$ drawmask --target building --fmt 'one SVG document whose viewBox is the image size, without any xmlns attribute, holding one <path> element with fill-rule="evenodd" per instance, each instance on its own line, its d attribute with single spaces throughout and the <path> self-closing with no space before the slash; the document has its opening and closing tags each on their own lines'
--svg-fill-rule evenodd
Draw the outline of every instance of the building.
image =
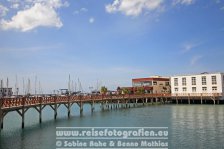
<svg viewBox="0 0 224 149">
<path fill-rule="evenodd" d="M 142 87 L 148 90 L 145 91 L 148 93 L 158 94 L 161 93 L 169 93 L 171 92 L 170 83 L 170 78 L 158 76 L 151 76 L 153 77 L 145 78 L 138 78 L 132 79 L 132 86 L 135 88 Z"/>
<path fill-rule="evenodd" d="M 13 95 L 12 88 L 0 88 L 0 97 L 11 96 Z"/>
<path fill-rule="evenodd" d="M 12 96 L 13 95 L 12 88 L 9 88 L 8 85 L 8 78 L 7 80 L 7 84 L 6 82 L 7 86 L 8 87 L 4 87 L 3 82 L 3 80 L 0 80 L 0 98 L 3 97 L 8 96 Z"/>
<path fill-rule="evenodd" d="M 173 95 L 189 94 L 192 95 L 209 94 L 220 93 L 223 97 L 224 85 L 224 73 L 200 73 L 202 74 L 189 75 L 185 75 L 175 76 L 171 77 L 171 91 Z"/>
</svg>

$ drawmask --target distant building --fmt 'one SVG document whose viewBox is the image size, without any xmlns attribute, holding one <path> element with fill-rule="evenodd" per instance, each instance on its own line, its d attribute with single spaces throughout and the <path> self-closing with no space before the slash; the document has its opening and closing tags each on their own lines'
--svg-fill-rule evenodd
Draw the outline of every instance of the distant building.
<svg viewBox="0 0 224 149">
<path fill-rule="evenodd" d="M 13 95 L 12 88 L 0 88 L 0 97 L 11 96 Z"/>
<path fill-rule="evenodd" d="M 171 77 L 171 90 L 172 94 L 176 95 L 181 94 L 202 94 L 221 93 L 223 96 L 224 86 L 224 73 L 201 73 L 203 74 L 184 75 L 175 76 Z"/>
<path fill-rule="evenodd" d="M 171 92 L 170 83 L 170 78 L 158 76 L 151 76 L 153 77 L 145 78 L 138 78 L 132 79 L 132 85 L 134 88 L 143 87 L 146 91 L 148 93 L 158 94 L 161 93 L 169 93 Z"/>
</svg>

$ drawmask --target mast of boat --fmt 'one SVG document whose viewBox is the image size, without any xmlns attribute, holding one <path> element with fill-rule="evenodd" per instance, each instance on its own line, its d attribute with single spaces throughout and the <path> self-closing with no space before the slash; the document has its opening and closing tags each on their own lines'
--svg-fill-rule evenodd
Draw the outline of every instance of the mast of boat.
<svg viewBox="0 0 224 149">
<path fill-rule="evenodd" d="M 72 79 L 71 86 L 71 91 L 73 94 L 74 90 L 74 81 Z"/>
<path fill-rule="evenodd" d="M 9 86 L 9 81 L 7 76 L 7 80 L 6 84 L 7 90 Z"/>
<path fill-rule="evenodd" d="M 1 93 L 0 91 L 1 95 L 0 93 L 0 99 L 3 95 L 3 80 L 0 81 L 0 85 Z"/>
<path fill-rule="evenodd" d="M 3 84 L 3 80 L 1 80 L 1 84 L 0 85 L 1 85 L 1 89 L 2 89 L 4 85 Z"/>
<path fill-rule="evenodd" d="M 77 83 L 75 81 L 75 86 L 74 91 L 77 92 Z"/>
<path fill-rule="evenodd" d="M 23 79 L 23 95 L 27 94 L 25 92 L 25 87 L 24 76 Z"/>
<path fill-rule="evenodd" d="M 79 79 L 78 77 L 78 79 L 79 91 L 82 93 L 83 92 L 82 85 Z"/>
<path fill-rule="evenodd" d="M 16 74 L 16 78 L 15 89 L 16 95 L 17 97 L 19 93 L 18 80 L 17 76 Z"/>
<path fill-rule="evenodd" d="M 37 74 L 35 77 L 35 97 L 37 94 Z"/>
<path fill-rule="evenodd" d="M 30 84 L 30 79 L 28 78 L 27 91 L 27 95 L 30 95 L 31 93 L 31 84 L 30 86 L 31 82 Z"/>
<path fill-rule="evenodd" d="M 39 94 L 43 94 L 41 84 L 40 80 L 39 83 Z"/>
<path fill-rule="evenodd" d="M 70 74 L 69 75 L 68 88 L 68 92 L 70 96 L 71 93 L 71 88 L 70 84 L 71 86 Z"/>
</svg>

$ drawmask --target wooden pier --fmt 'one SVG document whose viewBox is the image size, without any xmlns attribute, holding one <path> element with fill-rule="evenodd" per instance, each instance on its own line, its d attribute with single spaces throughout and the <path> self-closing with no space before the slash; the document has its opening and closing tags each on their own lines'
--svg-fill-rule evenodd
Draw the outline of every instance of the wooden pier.
<svg viewBox="0 0 224 149">
<path fill-rule="evenodd" d="M 91 104 L 91 112 L 95 111 L 94 110 L 94 106 L 96 103 L 101 104 L 101 110 L 110 109 L 137 107 L 137 103 L 142 103 L 143 106 L 147 103 L 158 103 L 156 102 L 165 103 L 174 103 L 178 104 L 182 103 L 187 100 L 189 105 L 190 104 L 200 100 L 201 104 L 206 103 L 206 101 L 213 101 L 214 104 L 219 104 L 219 101 L 223 94 L 215 94 L 141 94 L 137 95 L 133 94 L 121 95 L 86 95 L 58 96 L 58 95 L 42 97 L 34 96 L 29 96 L 5 97 L 0 99 L 0 118 L 1 130 L 3 127 L 4 118 L 9 112 L 16 111 L 21 116 L 22 120 L 22 129 L 25 125 L 25 114 L 30 108 L 34 108 L 39 114 L 39 123 L 42 123 L 42 111 L 46 106 L 50 106 L 54 112 L 54 119 L 58 118 L 57 117 L 57 111 L 60 106 L 63 105 L 67 108 L 67 114 L 69 118 L 71 114 L 71 107 L 75 104 L 79 105 L 80 117 L 83 113 L 83 104 Z"/>
</svg>

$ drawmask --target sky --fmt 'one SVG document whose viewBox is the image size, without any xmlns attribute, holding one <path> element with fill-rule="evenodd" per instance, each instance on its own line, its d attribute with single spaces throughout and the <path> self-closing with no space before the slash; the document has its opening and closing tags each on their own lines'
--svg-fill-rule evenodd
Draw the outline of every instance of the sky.
<svg viewBox="0 0 224 149">
<path fill-rule="evenodd" d="M 68 88 L 69 74 L 74 83 L 80 81 L 82 86 L 83 90 L 88 91 L 98 86 L 105 85 L 109 89 L 113 90 L 120 86 L 131 86 L 131 78 L 148 77 L 153 75 L 168 76 L 183 74 L 188 74 L 206 72 L 224 72 L 224 0 L 0 0 L 0 79 L 4 79 L 4 85 L 7 78 L 11 87 L 19 86 L 21 93 L 24 90 L 23 81 L 26 87 L 29 78 L 31 81 L 31 91 L 34 92 L 36 78 L 37 82 L 41 84 L 41 88 L 46 94 L 61 88 Z M 74 89 L 75 83 L 72 84 Z"/>
</svg>

